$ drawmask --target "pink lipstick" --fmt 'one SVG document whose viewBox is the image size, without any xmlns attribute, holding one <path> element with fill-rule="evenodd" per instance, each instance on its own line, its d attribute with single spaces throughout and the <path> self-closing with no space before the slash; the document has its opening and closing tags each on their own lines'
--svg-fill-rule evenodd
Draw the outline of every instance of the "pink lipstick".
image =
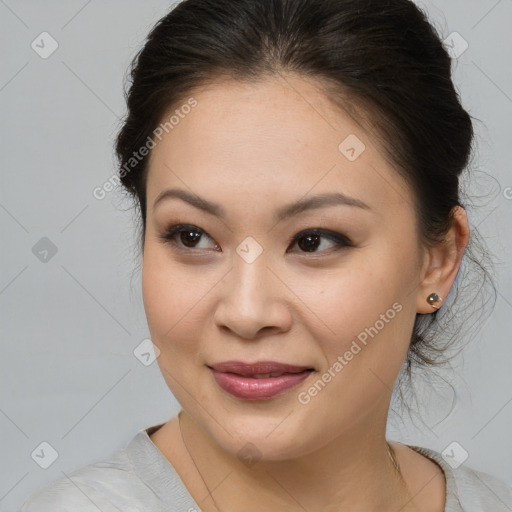
<svg viewBox="0 0 512 512">
<path fill-rule="evenodd" d="M 304 381 L 315 370 L 310 367 L 292 365 L 270 361 L 265 361 L 253 363 L 246 363 L 238 361 L 227 361 L 209 366 L 218 385 L 225 391 L 238 398 L 246 400 L 266 400 L 282 394 Z"/>
</svg>

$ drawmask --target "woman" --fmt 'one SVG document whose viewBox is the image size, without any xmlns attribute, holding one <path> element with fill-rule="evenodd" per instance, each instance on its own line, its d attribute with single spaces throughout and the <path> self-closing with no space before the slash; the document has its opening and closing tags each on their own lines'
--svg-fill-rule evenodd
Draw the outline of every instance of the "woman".
<svg viewBox="0 0 512 512">
<path fill-rule="evenodd" d="M 185 0 L 157 23 L 134 62 L 126 120 L 117 139 L 121 181 L 140 206 L 143 298 L 149 327 L 162 374 L 183 409 L 175 418 L 139 432 L 123 450 L 78 470 L 32 496 L 24 505 L 23 512 L 66 510 L 181 511 L 404 511 L 439 512 L 512 510 L 512 493 L 501 481 L 463 465 L 456 469 L 436 451 L 385 440 L 386 422 L 393 388 L 403 368 L 413 361 L 429 362 L 432 330 L 438 326 L 470 241 L 468 220 L 459 195 L 459 177 L 468 163 L 473 135 L 471 118 L 460 104 L 451 79 L 450 58 L 424 14 L 409 0 Z"/>
</svg>

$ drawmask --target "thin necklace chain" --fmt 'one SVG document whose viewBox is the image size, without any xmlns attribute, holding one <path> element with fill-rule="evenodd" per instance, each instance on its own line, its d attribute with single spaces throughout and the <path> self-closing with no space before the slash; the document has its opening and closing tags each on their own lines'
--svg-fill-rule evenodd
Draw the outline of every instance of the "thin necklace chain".
<svg viewBox="0 0 512 512">
<path fill-rule="evenodd" d="M 181 416 L 182 410 L 178 414 L 178 422 L 181 439 L 184 446 L 192 462 L 204 485 L 212 499 L 214 505 L 217 511 L 221 512 L 220 508 L 217 505 L 213 496 L 213 495 L 205 481 L 187 445 L 184 440 L 182 431 L 181 426 Z M 402 477 L 399 465 L 395 457 L 394 452 L 389 443 L 386 442 L 387 446 L 387 450 L 394 467 L 398 473 L 401 479 Z"/>
</svg>

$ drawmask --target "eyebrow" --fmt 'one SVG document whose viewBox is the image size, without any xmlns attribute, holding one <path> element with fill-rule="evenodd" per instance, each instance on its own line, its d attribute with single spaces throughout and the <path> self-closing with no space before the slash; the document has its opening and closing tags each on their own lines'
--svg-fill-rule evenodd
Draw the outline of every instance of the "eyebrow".
<svg viewBox="0 0 512 512">
<path fill-rule="evenodd" d="M 326 193 L 301 199 L 293 203 L 277 209 L 275 215 L 275 220 L 280 221 L 292 217 L 308 210 L 312 210 L 331 206 L 342 205 L 355 207 L 367 210 L 372 210 L 367 204 L 360 200 L 338 192 L 336 193 Z M 218 204 L 205 199 L 197 195 L 181 189 L 169 189 L 161 192 L 157 197 L 153 204 L 153 210 L 162 201 L 174 198 L 179 199 L 209 214 L 225 219 L 226 217 L 226 212 L 224 208 Z"/>
</svg>

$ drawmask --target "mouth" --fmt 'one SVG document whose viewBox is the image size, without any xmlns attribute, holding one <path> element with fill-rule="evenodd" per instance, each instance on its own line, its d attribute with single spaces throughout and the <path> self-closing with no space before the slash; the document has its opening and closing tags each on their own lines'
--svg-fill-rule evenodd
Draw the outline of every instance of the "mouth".
<svg viewBox="0 0 512 512">
<path fill-rule="evenodd" d="M 239 399 L 248 400 L 267 400 L 286 393 L 304 381 L 315 371 L 312 367 L 292 365 L 270 361 L 266 361 L 254 363 L 247 363 L 236 361 L 228 361 L 208 366 L 220 388 Z"/>
</svg>

